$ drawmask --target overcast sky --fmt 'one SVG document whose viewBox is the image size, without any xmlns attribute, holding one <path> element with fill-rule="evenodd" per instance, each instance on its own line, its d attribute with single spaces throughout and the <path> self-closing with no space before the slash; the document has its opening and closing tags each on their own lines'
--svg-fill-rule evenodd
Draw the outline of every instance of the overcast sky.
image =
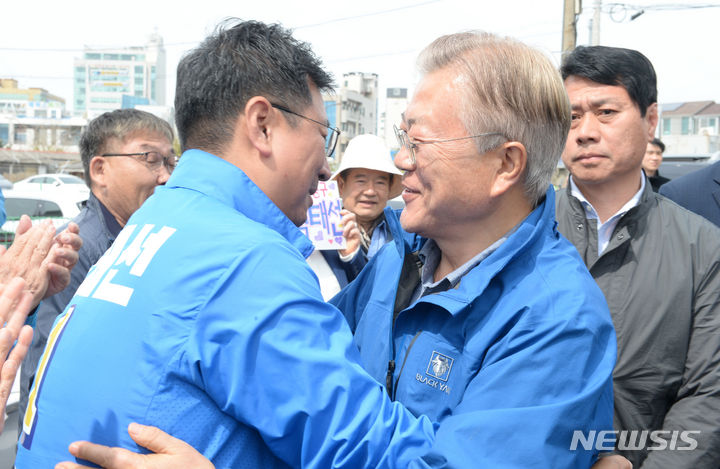
<svg viewBox="0 0 720 469">
<path fill-rule="evenodd" d="M 543 50 L 558 63 L 562 32 L 563 0 L 368 0 L 361 1 L 259 0 L 230 2 L 226 0 L 174 1 L 125 0 L 117 2 L 37 0 L 31 4 L 17 1 L 5 2 L 0 30 L 0 77 L 18 79 L 20 88 L 41 87 L 66 99 L 68 109 L 72 109 L 73 57 L 81 57 L 83 45 L 103 47 L 145 45 L 148 34 L 156 30 L 165 40 L 168 63 L 168 103 L 173 97 L 175 67 L 182 54 L 196 45 L 225 17 L 235 17 L 280 23 L 295 30 L 295 36 L 312 44 L 313 48 L 339 81 L 343 73 L 352 71 L 373 72 L 379 75 L 381 95 L 386 87 L 406 87 L 412 89 L 415 82 L 414 60 L 421 49 L 439 35 L 470 29 L 481 29 L 514 37 Z M 720 22 L 720 8 L 659 10 L 651 6 L 720 5 L 720 2 L 633 0 L 645 12 L 631 22 L 629 17 L 640 10 L 616 4 L 611 11 L 611 4 L 605 0 L 600 25 L 600 44 L 638 49 L 652 60 L 658 74 L 660 103 L 700 100 L 720 100 L 720 61 L 717 55 L 717 29 Z M 588 44 L 594 0 L 584 0 L 583 11 L 578 20 L 578 44 Z"/>
</svg>

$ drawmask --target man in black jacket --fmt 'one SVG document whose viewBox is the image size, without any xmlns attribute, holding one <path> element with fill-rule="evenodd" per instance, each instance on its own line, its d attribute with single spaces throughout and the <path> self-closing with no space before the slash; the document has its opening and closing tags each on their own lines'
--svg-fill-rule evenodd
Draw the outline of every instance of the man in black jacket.
<svg viewBox="0 0 720 469">
<path fill-rule="evenodd" d="M 642 164 L 643 169 L 648 178 L 654 192 L 658 192 L 659 188 L 671 180 L 660 175 L 659 168 L 662 162 L 665 145 L 660 139 L 655 138 L 647 144 L 647 146 Z"/>
<path fill-rule="evenodd" d="M 655 71 L 647 58 L 635 50 L 597 46 L 578 47 L 564 59 L 561 72 L 571 102 L 572 124 L 562 158 L 571 175 L 567 189 L 557 198 L 559 230 L 573 243 L 606 296 L 617 333 L 618 357 L 614 372 L 616 449 L 637 468 L 716 469 L 720 463 L 720 230 L 707 221 L 654 193 L 641 169 L 646 146 L 653 136 L 658 119 Z"/>
</svg>

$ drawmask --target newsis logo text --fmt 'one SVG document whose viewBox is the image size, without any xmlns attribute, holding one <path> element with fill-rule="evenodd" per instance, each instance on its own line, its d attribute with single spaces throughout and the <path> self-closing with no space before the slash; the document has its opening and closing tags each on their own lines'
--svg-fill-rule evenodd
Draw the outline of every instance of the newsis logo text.
<svg viewBox="0 0 720 469">
<path fill-rule="evenodd" d="M 665 450 L 688 451 L 696 449 L 698 445 L 697 440 L 691 435 L 702 433 L 698 431 L 678 431 L 660 430 L 650 431 L 646 430 L 598 431 L 593 430 L 586 433 L 575 429 L 570 446 L 570 450 L 577 450 L 579 445 L 586 450 L 610 451 L 614 450 L 617 442 L 617 450 Z"/>
</svg>

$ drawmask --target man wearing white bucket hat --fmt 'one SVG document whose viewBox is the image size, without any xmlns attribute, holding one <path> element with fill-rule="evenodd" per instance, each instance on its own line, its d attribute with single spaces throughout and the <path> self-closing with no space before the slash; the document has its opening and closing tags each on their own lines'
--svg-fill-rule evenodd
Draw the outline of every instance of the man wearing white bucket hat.
<svg viewBox="0 0 720 469">
<path fill-rule="evenodd" d="M 388 200 L 397 197 L 402 191 L 401 178 L 402 172 L 396 168 L 392 161 L 392 157 L 383 140 L 376 135 L 364 134 L 355 137 L 351 140 L 342 158 L 340 166 L 330 179 L 337 181 L 344 208 L 343 215 L 344 235 L 348 244 L 345 250 L 338 251 L 328 250 L 321 253 L 331 267 L 339 266 L 346 275 L 347 279 L 338 278 L 341 288 L 356 277 L 368 261 L 383 245 L 392 240 L 392 235 L 385 220 L 384 209 Z"/>
</svg>

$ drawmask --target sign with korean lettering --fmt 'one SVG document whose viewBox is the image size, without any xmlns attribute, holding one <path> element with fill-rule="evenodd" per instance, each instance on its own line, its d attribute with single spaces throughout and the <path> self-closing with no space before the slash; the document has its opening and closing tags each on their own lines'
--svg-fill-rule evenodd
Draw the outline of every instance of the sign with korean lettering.
<svg viewBox="0 0 720 469">
<path fill-rule="evenodd" d="M 308 209 L 306 222 L 300 228 L 318 250 L 344 249 L 347 245 L 342 235 L 341 218 L 342 202 L 340 198 L 336 181 L 320 181 L 317 190 L 313 195 L 313 205 Z"/>
</svg>

